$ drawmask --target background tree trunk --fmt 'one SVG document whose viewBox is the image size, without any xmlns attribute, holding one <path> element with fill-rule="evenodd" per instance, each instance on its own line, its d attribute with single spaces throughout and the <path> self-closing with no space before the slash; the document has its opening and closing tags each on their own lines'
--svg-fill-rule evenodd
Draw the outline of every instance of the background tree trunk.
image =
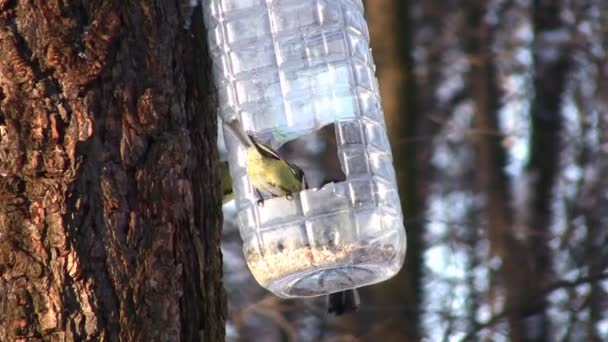
<svg viewBox="0 0 608 342">
<path fill-rule="evenodd" d="M 438 99 L 437 92 L 442 80 L 441 65 L 448 59 L 445 54 L 447 32 L 452 28 L 445 24 L 445 17 L 458 9 L 453 3 L 442 1 L 427 1 L 423 3 L 401 0 L 366 1 L 366 13 L 370 28 L 370 39 L 376 63 L 386 120 L 392 147 L 407 235 L 408 245 L 404 268 L 398 275 L 386 282 L 361 290 L 364 305 L 359 320 L 363 322 L 374 322 L 374 328 L 362 334 L 370 340 L 377 339 L 408 341 L 417 341 L 429 334 L 424 328 L 423 317 L 425 310 L 425 289 L 424 254 L 427 248 L 427 225 L 426 214 L 434 170 L 429 161 L 433 153 L 435 137 L 442 128 L 442 122 L 447 121 L 451 111 L 462 99 L 462 92 L 456 92 L 443 99 Z M 365 313 L 367 306 L 372 307 Z"/>
<path fill-rule="evenodd" d="M 466 8 L 466 19 L 468 30 L 465 36 L 465 50 L 468 54 L 470 66 L 469 85 L 474 108 L 474 127 L 477 132 L 475 141 L 477 178 L 479 191 L 483 194 L 485 202 L 483 223 L 490 243 L 491 253 L 499 258 L 501 265 L 493 282 L 502 285 L 492 290 L 504 292 L 504 311 L 509 324 L 509 336 L 511 341 L 526 341 L 531 327 L 524 322 L 527 316 L 528 302 L 536 298 L 528 292 L 530 269 L 526 254 L 525 244 L 515 234 L 509 179 L 505 172 L 506 160 L 506 152 L 502 145 L 503 138 L 499 125 L 499 114 L 501 94 L 497 82 L 497 64 L 492 48 L 494 28 L 488 19 L 487 6 L 486 1 L 472 1 Z"/>
<path fill-rule="evenodd" d="M 216 113 L 207 71 L 207 57 L 201 11 L 191 12 L 187 1 L 98 1 L 76 2 L 50 1 L 0 1 L 0 154 L 0 341 L 77 341 L 86 340 L 127 341 L 224 340 L 225 297 L 221 282 L 220 225 L 220 199 L 216 160 Z"/>
<path fill-rule="evenodd" d="M 531 300 L 526 314 L 533 319 L 535 336 L 528 336 L 530 340 L 543 341 L 549 340 L 550 330 L 546 299 L 543 290 L 553 281 L 551 252 L 548 245 L 551 235 L 550 226 L 552 222 L 553 212 L 554 191 L 560 166 L 559 161 L 562 148 L 561 141 L 562 118 L 561 114 L 562 100 L 567 83 L 567 77 L 570 71 L 570 55 L 563 45 L 548 41 L 545 35 L 550 35 L 558 30 L 564 30 L 565 25 L 561 18 L 562 9 L 559 2 L 544 0 L 535 0 L 532 9 L 535 48 L 533 57 L 534 65 L 534 96 L 532 102 L 530 116 L 531 137 L 530 146 L 530 156 L 527 168 L 529 187 L 528 202 L 520 216 L 527 219 L 526 225 L 528 240 L 529 262 L 532 268 L 528 284 Z M 547 57 L 547 51 L 555 52 L 555 56 Z"/>
<path fill-rule="evenodd" d="M 359 316 L 361 323 L 368 323 L 363 334 L 369 340 L 380 338 L 389 341 L 419 341 L 421 336 L 422 270 L 423 237 L 424 223 L 422 219 L 425 206 L 425 195 L 422 189 L 421 164 L 419 146 L 416 136 L 426 134 L 421 131 L 420 117 L 417 112 L 416 85 L 414 72 L 413 53 L 414 32 L 410 10 L 412 6 L 410 1 L 374 0 L 366 2 L 367 18 L 371 28 L 370 39 L 378 65 L 377 74 L 380 85 L 387 125 L 391 142 L 407 232 L 407 254 L 404 267 L 394 278 L 374 286 L 361 289 L 364 306 L 387 307 L 394 309 L 379 316 L 377 311 L 370 311 Z"/>
</svg>

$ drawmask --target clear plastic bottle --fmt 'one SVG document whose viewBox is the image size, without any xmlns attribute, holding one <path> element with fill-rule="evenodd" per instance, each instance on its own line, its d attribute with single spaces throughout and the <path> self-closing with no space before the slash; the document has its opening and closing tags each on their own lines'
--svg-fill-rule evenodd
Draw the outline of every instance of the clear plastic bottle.
<svg viewBox="0 0 608 342">
<path fill-rule="evenodd" d="M 278 151 L 279 155 L 303 170 L 308 188 L 285 197 L 265 196 L 260 206 L 260 196 L 247 177 L 247 151 L 232 134 L 225 134 L 245 256 L 250 270 L 259 283 L 280 297 L 306 297 L 322 295 L 380 282 L 394 276 L 404 263 L 406 238 L 390 148 L 385 127 L 373 62 L 369 47 L 369 35 L 360 0 L 211 0 L 205 2 L 204 11 L 219 98 L 220 113 L 224 121 L 239 120 L 244 130 L 260 141 Z"/>
</svg>

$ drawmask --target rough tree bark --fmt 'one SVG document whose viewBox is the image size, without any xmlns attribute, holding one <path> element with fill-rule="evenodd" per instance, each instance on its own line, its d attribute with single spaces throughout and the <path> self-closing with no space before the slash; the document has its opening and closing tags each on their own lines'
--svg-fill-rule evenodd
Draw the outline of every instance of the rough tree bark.
<svg viewBox="0 0 608 342">
<path fill-rule="evenodd" d="M 158 341 L 193 340 L 222 341 L 224 336 L 225 300 L 221 282 L 220 226 L 221 218 L 215 143 L 216 136 L 215 107 L 207 73 L 205 40 L 200 11 L 191 12 L 186 1 L 0 1 L 0 341 Z"/>
</svg>

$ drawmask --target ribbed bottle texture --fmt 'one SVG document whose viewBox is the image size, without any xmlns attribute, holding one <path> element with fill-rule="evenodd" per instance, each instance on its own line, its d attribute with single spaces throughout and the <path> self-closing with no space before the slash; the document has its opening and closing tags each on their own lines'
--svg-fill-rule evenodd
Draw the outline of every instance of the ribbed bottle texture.
<svg viewBox="0 0 608 342">
<path fill-rule="evenodd" d="M 278 152 L 280 156 L 304 171 L 307 189 L 288 196 L 266 196 L 261 206 L 258 193 L 247 175 L 247 151 L 231 134 L 225 134 L 239 217 L 239 225 L 248 266 L 260 284 L 281 297 L 299 297 L 316 296 L 376 283 L 391 277 L 401 268 L 405 256 L 406 240 L 389 143 L 384 122 L 369 44 L 369 37 L 361 0 L 213 0 L 205 2 L 204 10 L 215 80 L 219 96 L 220 113 L 224 121 L 238 120 L 247 133 Z"/>
</svg>

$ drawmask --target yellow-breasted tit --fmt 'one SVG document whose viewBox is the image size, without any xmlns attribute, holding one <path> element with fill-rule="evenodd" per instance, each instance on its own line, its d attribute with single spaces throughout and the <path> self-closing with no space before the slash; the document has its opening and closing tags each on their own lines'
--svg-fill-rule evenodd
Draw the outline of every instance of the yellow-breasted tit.
<svg viewBox="0 0 608 342">
<path fill-rule="evenodd" d="M 304 175 L 301 169 L 282 158 L 269 146 L 255 140 L 253 136 L 245 133 L 239 120 L 233 120 L 229 122 L 224 122 L 226 126 L 243 145 L 246 149 L 247 153 L 247 174 L 251 183 L 258 195 L 258 205 L 263 205 L 264 201 L 263 194 L 274 197 L 278 197 L 285 196 L 290 199 L 293 193 L 303 190 L 306 186 Z"/>
</svg>

